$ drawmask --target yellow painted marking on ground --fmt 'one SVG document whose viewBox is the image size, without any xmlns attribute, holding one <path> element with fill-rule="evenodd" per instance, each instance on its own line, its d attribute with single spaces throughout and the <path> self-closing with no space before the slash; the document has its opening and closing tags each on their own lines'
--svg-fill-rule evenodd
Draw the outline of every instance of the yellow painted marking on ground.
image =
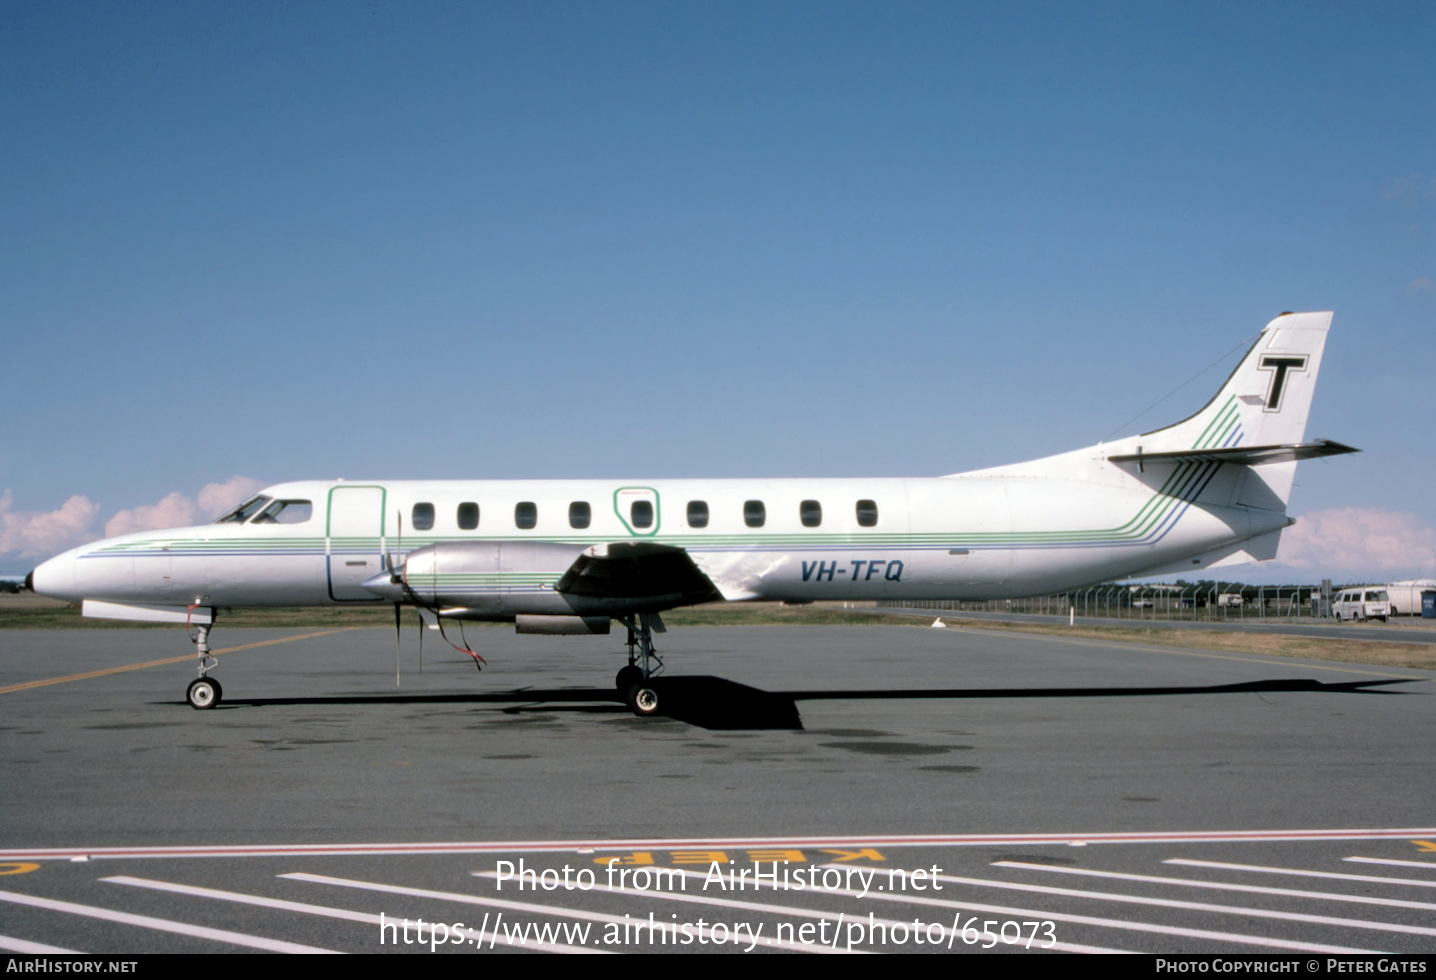
<svg viewBox="0 0 1436 980">
<path fill-rule="evenodd" d="M 0 688 L 0 694 L 8 693 L 51 685 L 93 678 L 118 673 L 183 662 L 193 662 L 197 657 L 193 654 L 183 656 L 121 666 L 83 673 L 33 681 Z M 329 635 L 350 630 L 355 627 L 349 627 L 263 641 L 212 651 L 212 655 L 217 656 L 250 649 Z"/>
<path fill-rule="evenodd" d="M 1293 661 L 1302 660 L 1301 666 L 1317 670 L 1413 680 L 1432 680 L 1431 675 L 1415 675 L 1390 673 L 1374 669 L 1369 670 L 1340 667 L 1323 666 L 1308 662 L 1303 658 L 1294 657 L 1285 659 L 1257 659 L 1253 657 L 1210 653 L 1176 647 L 1160 646 L 1149 646 L 1117 638 L 1108 641 L 1079 637 L 1064 637 L 1045 634 L 989 629 L 977 627 L 954 627 L 961 632 L 979 632 L 1015 639 L 1030 638 L 1058 642 L 1100 647 L 1111 650 L 1114 646 L 1146 652 L 1231 660 L 1275 666 L 1292 666 Z"/>
<path fill-rule="evenodd" d="M 669 862 L 676 864 L 710 864 L 715 860 L 721 863 L 728 861 L 726 851 L 692 850 L 668 851 Z M 809 860 L 803 850 L 776 848 L 772 849 L 747 849 L 749 861 L 762 862 L 780 861 L 802 863 Z M 594 858 L 594 863 L 605 866 L 614 861 L 616 866 L 651 865 L 655 864 L 653 853 L 645 851 Z M 823 849 L 822 853 L 837 856 L 831 860 L 842 861 L 861 859 L 876 861 L 886 860 L 880 852 L 870 848 L 852 850 L 844 849 Z"/>
<path fill-rule="evenodd" d="M 833 849 L 823 849 L 822 853 L 840 855 L 835 860 L 840 862 L 858 859 L 864 859 L 876 861 L 883 861 L 887 860 L 877 851 L 870 848 L 855 850 Z"/>
<path fill-rule="evenodd" d="M 40 868 L 40 864 L 36 863 L 20 863 L 0 863 L 0 876 L 22 874 L 32 872 Z"/>
<path fill-rule="evenodd" d="M 594 858 L 594 864 L 606 865 L 613 861 L 618 865 L 650 865 L 654 864 L 651 852 L 634 852 L 626 856 L 620 855 L 606 857 Z"/>
<path fill-rule="evenodd" d="M 1422 852 L 1436 852 L 1436 842 L 1421 840 L 1415 840 L 1411 842 L 1416 845 L 1418 850 Z"/>
</svg>

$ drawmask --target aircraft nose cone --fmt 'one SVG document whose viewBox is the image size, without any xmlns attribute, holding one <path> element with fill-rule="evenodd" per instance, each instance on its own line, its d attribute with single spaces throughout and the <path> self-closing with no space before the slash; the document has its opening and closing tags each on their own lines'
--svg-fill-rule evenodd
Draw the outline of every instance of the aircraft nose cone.
<svg viewBox="0 0 1436 980">
<path fill-rule="evenodd" d="M 79 601 L 76 583 L 76 552 L 72 550 L 55 557 L 41 564 L 31 571 L 27 577 L 27 585 L 37 594 L 73 602 Z"/>
<path fill-rule="evenodd" d="M 380 597 L 394 601 L 401 601 L 405 598 L 403 586 L 392 581 L 391 571 L 385 570 L 373 576 L 362 583 L 363 588 Z"/>
</svg>

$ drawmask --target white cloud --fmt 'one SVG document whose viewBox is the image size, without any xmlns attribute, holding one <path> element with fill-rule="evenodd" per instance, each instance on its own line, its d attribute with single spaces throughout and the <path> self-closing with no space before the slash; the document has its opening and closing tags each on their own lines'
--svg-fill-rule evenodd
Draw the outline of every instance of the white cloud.
<svg viewBox="0 0 1436 980">
<path fill-rule="evenodd" d="M 1429 291 L 1436 290 L 1436 282 L 1431 277 L 1423 276 L 1414 280 L 1407 285 L 1406 291 L 1413 294 L 1422 291 Z"/>
<path fill-rule="evenodd" d="M 1313 512 L 1300 516 L 1297 524 L 1283 533 L 1277 561 L 1292 568 L 1317 573 L 1321 578 L 1353 579 L 1375 574 L 1379 577 L 1407 577 L 1428 572 L 1436 549 L 1436 533 L 1413 514 L 1372 508 L 1344 508 Z"/>
<path fill-rule="evenodd" d="M 140 531 L 193 525 L 196 521 L 196 506 L 193 500 L 176 491 L 169 494 L 154 505 L 143 505 L 116 513 L 105 525 L 104 536 L 111 537 Z"/>
<path fill-rule="evenodd" d="M 214 519 L 251 496 L 263 484 L 251 478 L 236 475 L 223 483 L 211 483 L 202 488 L 197 495 L 197 501 L 177 491 L 169 494 L 154 505 L 144 505 L 117 513 L 105 524 L 105 536 L 110 537 L 134 532 L 192 525 Z"/>
<path fill-rule="evenodd" d="M 57 510 L 48 512 L 13 511 L 13 492 L 7 489 L 0 497 L 0 559 L 44 559 L 99 537 L 91 529 L 100 512 L 100 506 L 81 495 L 74 495 Z M 156 503 L 119 511 L 104 524 L 103 537 L 110 537 L 134 532 L 192 525 L 211 521 L 251 496 L 264 485 L 249 477 L 236 475 L 224 482 L 205 485 L 193 499 L 178 491 L 170 493 Z"/>
<path fill-rule="evenodd" d="M 265 485 L 261 482 L 248 477 L 236 475 L 224 483 L 211 483 L 202 488 L 197 495 L 198 511 L 207 519 L 215 519 L 251 497 Z"/>
<path fill-rule="evenodd" d="M 99 506 L 81 495 L 71 496 L 59 509 L 48 512 L 12 512 L 13 494 L 8 488 L 0 498 L 0 554 L 14 553 L 21 558 L 47 557 L 96 538 L 89 528 L 99 513 Z"/>
</svg>

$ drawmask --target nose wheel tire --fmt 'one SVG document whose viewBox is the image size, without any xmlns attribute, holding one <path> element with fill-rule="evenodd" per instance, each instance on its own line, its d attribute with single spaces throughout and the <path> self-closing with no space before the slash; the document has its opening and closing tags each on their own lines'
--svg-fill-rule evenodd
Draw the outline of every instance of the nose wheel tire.
<svg viewBox="0 0 1436 980">
<path fill-rule="evenodd" d="M 652 686 L 640 683 L 629 686 L 626 700 L 629 708 L 639 717 L 649 717 L 656 716 L 659 712 L 659 694 Z"/>
<path fill-rule="evenodd" d="M 212 708 L 219 703 L 222 697 L 222 688 L 218 681 L 205 677 L 192 681 L 187 690 L 187 701 L 194 709 L 207 709 Z"/>
</svg>

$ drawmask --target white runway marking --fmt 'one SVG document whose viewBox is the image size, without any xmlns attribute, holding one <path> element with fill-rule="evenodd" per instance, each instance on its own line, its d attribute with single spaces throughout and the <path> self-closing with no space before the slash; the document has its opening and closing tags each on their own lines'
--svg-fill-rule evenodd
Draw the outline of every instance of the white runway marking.
<svg viewBox="0 0 1436 980">
<path fill-rule="evenodd" d="M 1026 920 L 1037 919 L 1137 932 L 1211 940 L 1219 942 L 1312 952 L 1351 953 L 1367 953 L 1380 952 L 1374 950 L 1291 941 L 1233 933 L 1113 919 L 1076 914 L 939 899 L 910 894 L 897 894 L 870 891 L 865 894 L 867 899 L 972 912 L 985 912 Z M 860 891 L 843 889 L 824 889 L 825 893 L 858 898 L 864 896 Z M 685 871 L 691 877 L 706 877 L 703 872 Z"/>
<path fill-rule="evenodd" d="M 800 907 L 694 895 L 657 890 L 613 887 L 595 884 L 586 891 L 657 900 L 760 912 L 789 917 L 836 920 L 840 914 Z M 1063 943 L 1059 942 L 1051 947 L 1031 946 L 1048 951 L 1093 953 L 1127 953 L 1131 951 Z M 900 925 L 906 928 L 911 924 L 905 921 L 875 918 L 871 923 L 889 928 Z M 472 876 L 492 880 L 497 878 L 497 872 L 471 872 Z M 706 876 L 699 873 L 685 870 L 678 873 L 689 878 Z M 870 920 L 862 919 L 865 924 Z"/>
<path fill-rule="evenodd" d="M 275 909 L 378 925 L 383 921 L 380 915 L 207 888 L 125 876 L 100 879 L 105 882 L 128 885 L 173 893 L 214 899 Z M 512 941 L 505 936 L 469 929 L 464 932 L 477 946 L 487 942 L 492 947 L 495 943 L 550 952 L 577 953 L 603 952 L 565 944 L 547 943 L 538 941 L 526 942 Z M 391 916 L 387 921 L 391 923 L 395 921 Z"/>
<path fill-rule="evenodd" d="M 1406 860 L 1357 857 L 1348 857 L 1343 860 L 1349 862 L 1379 864 L 1385 865 L 1416 868 L 1430 870 L 1436 870 L 1436 863 Z"/>
<path fill-rule="evenodd" d="M 645 922 L 628 917 L 557 906 L 490 898 L 466 894 L 430 890 L 302 873 L 291 873 L 278 876 L 287 879 L 394 894 L 503 909 L 553 917 L 565 917 L 630 927 L 647 927 Z M 756 945 L 802 952 L 834 952 L 835 950 L 822 946 L 783 942 L 760 936 Z M 695 931 L 706 936 L 712 934 L 710 929 Z M 746 947 L 749 943 L 745 941 L 739 945 Z"/>
<path fill-rule="evenodd" d="M 133 847 L 73 847 L 0 850 L 0 861 L 95 859 L 254 857 L 439 855 L 450 854 L 599 852 L 604 853 L 642 850 L 810 848 L 877 848 L 1157 843 L 1162 844 L 1399 840 L 1436 836 L 1436 828 L 1228 831 L 1171 833 L 1161 832 L 1122 833 L 1118 832 L 1018 834 L 702 838 L 373 843 L 317 845 L 244 845 Z"/>
<path fill-rule="evenodd" d="M 1335 893 L 1319 892 L 1177 878 L 1081 869 L 1011 861 L 993 862 L 993 866 L 1014 868 L 1107 879 L 1176 885 L 1213 890 L 1221 890 L 1386 906 L 1436 912 L 1436 904 Z"/>
<path fill-rule="evenodd" d="M 1228 914 L 1413 935 L 1436 936 L 1436 928 L 1281 911 L 1120 894 L 943 875 L 936 875 L 937 880 L 958 884 L 1131 904 Z"/>
<path fill-rule="evenodd" d="M 72 950 L 19 939 L 6 936 L 0 936 L 0 949 L 12 952 L 38 954 L 64 954 L 85 955 Z"/>
<path fill-rule="evenodd" d="M 189 936 L 274 952 L 289 953 L 331 953 L 335 951 L 223 930 L 210 928 L 146 916 L 113 911 L 96 907 L 42 898 L 0 890 L 0 900 L 22 905 Z"/>
<path fill-rule="evenodd" d="M 1208 861 L 1192 859 L 1168 859 L 1162 863 L 1177 865 L 1286 875 L 1372 883 L 1407 885 L 1436 888 L 1436 881 L 1397 878 L 1322 871 Z M 1387 864 L 1414 864 L 1417 862 L 1404 862 L 1375 859 L 1347 858 L 1343 860 Z"/>
</svg>

